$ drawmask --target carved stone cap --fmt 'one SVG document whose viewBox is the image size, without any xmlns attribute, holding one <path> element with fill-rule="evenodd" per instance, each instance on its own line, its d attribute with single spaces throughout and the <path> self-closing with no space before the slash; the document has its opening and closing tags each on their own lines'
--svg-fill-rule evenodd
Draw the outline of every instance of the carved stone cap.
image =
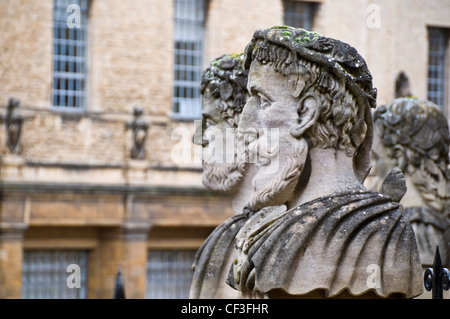
<svg viewBox="0 0 450 319">
<path fill-rule="evenodd" d="M 225 102 L 227 106 L 220 110 L 225 120 L 228 121 L 231 127 L 237 127 L 239 120 L 239 116 L 248 98 L 247 88 L 248 70 L 244 70 L 243 63 L 244 53 L 240 53 L 238 54 L 225 54 L 213 60 L 206 70 L 202 74 L 200 91 L 202 95 L 208 87 L 210 90 L 215 99 L 220 99 Z"/>
<path fill-rule="evenodd" d="M 387 146 L 391 147 L 397 144 L 403 145 L 413 149 L 423 156 L 429 156 L 437 159 L 440 157 L 448 163 L 448 154 L 450 142 L 450 138 L 449 127 L 445 116 L 440 109 L 438 105 L 428 100 L 413 98 L 398 98 L 388 104 L 380 106 L 375 112 L 373 118 L 374 122 L 382 122 L 385 129 L 386 133 L 383 137 L 383 143 Z M 438 149 L 440 153 L 427 154 L 426 150 L 430 150 L 434 148 Z"/>
</svg>

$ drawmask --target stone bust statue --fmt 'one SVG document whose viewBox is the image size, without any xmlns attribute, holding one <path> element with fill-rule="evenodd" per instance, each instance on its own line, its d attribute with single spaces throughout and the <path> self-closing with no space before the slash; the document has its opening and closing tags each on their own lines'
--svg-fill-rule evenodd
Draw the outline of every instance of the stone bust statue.
<svg viewBox="0 0 450 319">
<path fill-rule="evenodd" d="M 210 190 L 228 193 L 235 193 L 238 189 L 244 173 L 245 163 L 237 158 L 235 143 L 238 124 L 243 107 L 248 97 L 246 88 L 248 72 L 242 68 L 243 53 L 224 55 L 214 60 L 203 73 L 201 82 L 202 106 L 202 119 L 201 126 L 197 126 L 194 136 L 194 143 L 202 145 L 202 163 L 203 169 L 202 182 Z"/>
<path fill-rule="evenodd" d="M 249 152 L 259 152 L 258 169 L 253 179 L 253 192 L 247 205 L 253 212 L 236 235 L 236 256 L 230 268 L 228 284 L 241 292 L 240 298 L 295 298 L 372 297 L 377 298 L 418 296 L 422 291 L 422 277 L 417 245 L 412 227 L 403 215 L 401 205 L 388 196 L 365 188 L 363 182 L 369 170 L 372 135 L 371 108 L 376 106 L 376 91 L 372 86 L 372 78 L 364 60 L 353 47 L 340 41 L 301 29 L 281 26 L 256 31 L 245 50 L 244 67 L 249 70 L 248 87 L 250 97 L 243 110 L 239 124 L 239 131 L 254 135 L 252 143 L 248 146 Z M 270 141 L 270 150 L 262 142 L 268 129 L 278 130 L 277 138 Z"/>
<path fill-rule="evenodd" d="M 371 174 L 376 175 L 372 179 L 372 188 L 379 188 L 383 178 L 395 167 L 400 168 L 403 172 L 406 182 L 407 190 L 401 202 L 405 208 L 404 213 L 411 223 L 416 235 L 421 260 L 423 267 L 430 267 L 433 263 L 436 246 L 439 246 L 442 263 L 449 266 L 450 218 L 448 203 L 449 177 L 449 149 L 450 139 L 448 123 L 446 118 L 437 105 L 429 101 L 412 98 L 398 98 L 392 102 L 377 109 L 374 113 L 374 140 L 372 154 L 373 165 Z"/>
<path fill-rule="evenodd" d="M 246 150 L 236 144 L 244 142 L 242 138 L 238 138 L 237 128 L 242 110 L 248 98 L 247 85 L 248 71 L 243 69 L 243 54 L 227 54 L 215 59 L 203 73 L 201 83 L 202 105 L 202 125 L 197 127 L 194 136 L 194 143 L 202 145 L 202 164 L 203 168 L 202 179 L 204 186 L 213 191 L 230 194 L 232 199 L 232 207 L 235 215 L 229 218 L 217 227 L 205 241 L 196 254 L 193 266 L 194 273 L 190 291 L 190 298 L 237 298 L 237 291 L 226 285 L 226 279 L 228 275 L 229 265 L 234 258 L 232 254 L 235 235 L 249 215 L 243 211 L 251 192 L 251 184 L 254 167 L 244 160 L 238 150 Z"/>
<path fill-rule="evenodd" d="M 22 116 L 18 115 L 18 110 L 20 105 L 20 101 L 15 98 L 10 98 L 8 102 L 6 118 L 7 136 L 7 144 L 9 149 L 12 154 L 19 154 L 21 149 L 20 140 L 22 130 L 23 120 Z"/>
</svg>

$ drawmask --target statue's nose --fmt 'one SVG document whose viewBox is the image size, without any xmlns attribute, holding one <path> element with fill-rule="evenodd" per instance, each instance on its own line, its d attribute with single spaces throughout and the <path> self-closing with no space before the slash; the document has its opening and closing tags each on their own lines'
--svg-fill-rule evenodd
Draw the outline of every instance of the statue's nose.
<svg viewBox="0 0 450 319">
<path fill-rule="evenodd" d="M 238 127 L 238 130 L 242 132 L 246 131 L 250 128 L 257 128 L 258 126 L 258 120 L 257 107 L 256 100 L 252 98 L 250 98 L 247 102 L 243 109 Z"/>
<path fill-rule="evenodd" d="M 197 145 L 201 145 L 202 143 L 202 123 L 200 122 L 195 122 L 195 128 L 194 133 L 192 138 L 192 142 Z"/>
<path fill-rule="evenodd" d="M 196 121 L 194 133 L 192 138 L 192 142 L 197 145 L 202 145 L 200 146 L 205 147 L 208 143 L 204 138 L 203 140 L 204 126 L 203 128 L 204 124 L 202 121 Z"/>
</svg>

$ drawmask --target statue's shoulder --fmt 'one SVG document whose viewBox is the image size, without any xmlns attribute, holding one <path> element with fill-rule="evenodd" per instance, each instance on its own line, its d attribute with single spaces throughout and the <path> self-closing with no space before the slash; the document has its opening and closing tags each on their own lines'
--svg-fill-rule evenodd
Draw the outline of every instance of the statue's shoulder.
<svg viewBox="0 0 450 319">
<path fill-rule="evenodd" d="M 369 190 L 364 188 L 365 189 L 357 189 L 341 191 L 327 196 L 320 197 L 300 205 L 291 209 L 292 212 L 302 210 L 335 210 L 345 206 L 347 210 L 352 210 L 360 208 L 368 209 L 373 206 L 377 206 L 381 207 L 385 204 L 393 208 L 403 209 L 399 203 L 388 194 L 381 193 L 373 190 Z"/>
<path fill-rule="evenodd" d="M 358 295 L 369 291 L 366 282 L 368 265 L 378 265 L 383 274 L 400 278 L 412 271 L 415 279 L 420 278 L 420 267 L 417 269 L 418 254 L 413 231 L 408 221 L 402 213 L 403 207 L 389 196 L 372 190 L 361 189 L 341 192 L 318 198 L 281 213 L 263 218 L 257 227 L 252 227 L 238 247 L 237 263 L 232 267 L 233 280 L 231 284 L 235 289 L 265 292 L 281 289 L 292 295 L 307 294 L 318 289 L 326 290 L 328 296 L 334 296 L 344 289 L 348 289 L 351 294 Z M 417 295 L 420 285 L 420 279 L 418 284 L 414 280 L 414 289 L 402 286 L 400 291 L 409 297 Z M 376 292 L 381 296 L 388 296 L 398 288 L 389 286 Z M 409 278 L 403 281 L 409 284 Z"/>
</svg>

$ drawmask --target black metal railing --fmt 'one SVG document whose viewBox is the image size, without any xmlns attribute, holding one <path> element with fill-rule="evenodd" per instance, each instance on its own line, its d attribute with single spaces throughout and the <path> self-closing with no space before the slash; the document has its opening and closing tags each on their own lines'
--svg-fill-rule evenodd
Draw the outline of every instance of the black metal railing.
<svg viewBox="0 0 450 319">
<path fill-rule="evenodd" d="M 122 275 L 120 267 L 118 267 L 118 268 L 115 280 L 115 285 L 113 299 L 126 299 L 125 295 L 125 291 L 123 281 Z"/>
<path fill-rule="evenodd" d="M 436 247 L 435 257 L 432 268 L 426 268 L 424 275 L 424 286 L 427 291 L 432 291 L 432 299 L 443 299 L 443 290 L 449 290 L 450 277 L 450 273 L 448 269 L 443 267 L 442 264 L 440 255 L 439 251 L 439 247 Z"/>
</svg>

